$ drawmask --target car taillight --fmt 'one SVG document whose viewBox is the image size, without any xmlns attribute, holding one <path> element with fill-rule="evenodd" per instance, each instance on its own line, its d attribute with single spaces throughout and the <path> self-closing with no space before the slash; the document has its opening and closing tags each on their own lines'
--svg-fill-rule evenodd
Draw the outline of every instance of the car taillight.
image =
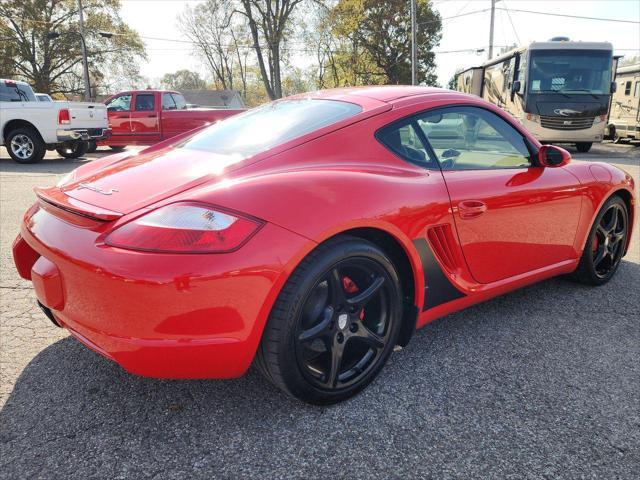
<svg viewBox="0 0 640 480">
<path fill-rule="evenodd" d="M 128 249 L 154 252 L 175 253 L 220 253 L 233 251 L 239 248 L 255 234 L 262 225 L 260 221 L 244 217 L 234 213 L 224 212 L 200 203 L 184 202 L 167 205 L 140 217 L 116 229 L 106 237 L 105 243 L 111 246 Z"/>
<path fill-rule="evenodd" d="M 58 115 L 58 123 L 61 124 L 70 124 L 70 113 L 68 109 L 60 109 Z"/>
</svg>

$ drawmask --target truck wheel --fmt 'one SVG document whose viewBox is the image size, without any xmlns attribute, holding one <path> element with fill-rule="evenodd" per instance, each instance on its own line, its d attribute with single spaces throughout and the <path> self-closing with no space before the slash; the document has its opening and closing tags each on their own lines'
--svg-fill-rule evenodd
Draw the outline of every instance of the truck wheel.
<svg viewBox="0 0 640 480">
<path fill-rule="evenodd" d="M 97 149 L 97 142 L 95 141 L 89 141 L 88 144 L 88 148 L 86 153 L 94 153 Z"/>
<path fill-rule="evenodd" d="M 584 153 L 588 152 L 591 148 L 592 146 L 592 142 L 579 142 L 575 144 L 577 149 L 579 153 Z"/>
<path fill-rule="evenodd" d="M 6 145 L 8 152 L 12 159 L 18 163 L 25 164 L 37 163 L 43 159 L 46 152 L 46 147 L 44 142 L 37 131 L 32 128 L 24 127 L 11 131 L 6 138 Z"/>
<path fill-rule="evenodd" d="M 127 147 L 123 146 L 116 146 L 110 145 L 109 148 L 114 151 L 118 152 L 122 151 Z"/>
<path fill-rule="evenodd" d="M 68 146 L 57 148 L 56 150 L 58 154 L 65 158 L 71 158 L 73 159 L 81 157 L 86 153 L 89 147 L 89 143 L 85 141 L 78 141 Z"/>
</svg>

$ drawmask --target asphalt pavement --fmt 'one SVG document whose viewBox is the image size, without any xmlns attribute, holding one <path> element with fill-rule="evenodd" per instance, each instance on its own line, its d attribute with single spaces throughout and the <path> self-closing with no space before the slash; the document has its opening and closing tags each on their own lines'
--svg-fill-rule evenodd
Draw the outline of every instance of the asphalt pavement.
<svg viewBox="0 0 640 480">
<path fill-rule="evenodd" d="M 639 479 L 640 473 L 640 245 L 638 232 L 615 278 L 603 288 L 588 288 L 559 278 L 546 281 L 442 318 L 418 332 L 408 347 L 394 354 L 378 379 L 362 394 L 342 404 L 326 408 L 311 407 L 285 397 L 252 370 L 242 379 L 226 381 L 162 381 L 133 376 L 72 340 L 63 330 L 54 327 L 36 307 L 31 285 L 15 274 L 10 248 L 23 213 L 34 200 L 32 187 L 51 184 L 97 153 L 76 161 L 57 159 L 55 153 L 38 165 L 17 165 L 0 148 L 0 478 L 262 478 L 532 478 Z M 598 145 L 589 154 L 574 154 L 575 158 L 615 163 L 631 173 L 640 184 L 640 146 Z"/>
</svg>

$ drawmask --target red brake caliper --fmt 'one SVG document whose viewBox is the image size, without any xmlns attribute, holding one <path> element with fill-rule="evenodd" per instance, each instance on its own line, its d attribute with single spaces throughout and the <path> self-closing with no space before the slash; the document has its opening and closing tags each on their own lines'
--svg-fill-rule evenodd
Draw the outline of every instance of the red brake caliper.
<svg viewBox="0 0 640 480">
<path fill-rule="evenodd" d="M 343 287 L 346 293 L 354 294 L 359 292 L 359 288 L 351 278 L 347 276 L 343 276 L 342 281 Z M 359 314 L 360 321 L 362 321 L 364 317 L 364 309 L 362 309 Z"/>
</svg>

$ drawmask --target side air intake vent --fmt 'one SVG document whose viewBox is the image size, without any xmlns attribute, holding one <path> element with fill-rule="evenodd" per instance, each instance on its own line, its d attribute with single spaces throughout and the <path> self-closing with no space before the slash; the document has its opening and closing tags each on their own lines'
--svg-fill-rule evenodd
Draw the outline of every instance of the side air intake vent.
<svg viewBox="0 0 640 480">
<path fill-rule="evenodd" d="M 427 236 L 434 252 L 443 266 L 448 270 L 452 272 L 456 270 L 460 267 L 460 260 L 459 251 L 456 244 L 450 224 L 445 224 L 432 227 L 427 231 Z"/>
</svg>

